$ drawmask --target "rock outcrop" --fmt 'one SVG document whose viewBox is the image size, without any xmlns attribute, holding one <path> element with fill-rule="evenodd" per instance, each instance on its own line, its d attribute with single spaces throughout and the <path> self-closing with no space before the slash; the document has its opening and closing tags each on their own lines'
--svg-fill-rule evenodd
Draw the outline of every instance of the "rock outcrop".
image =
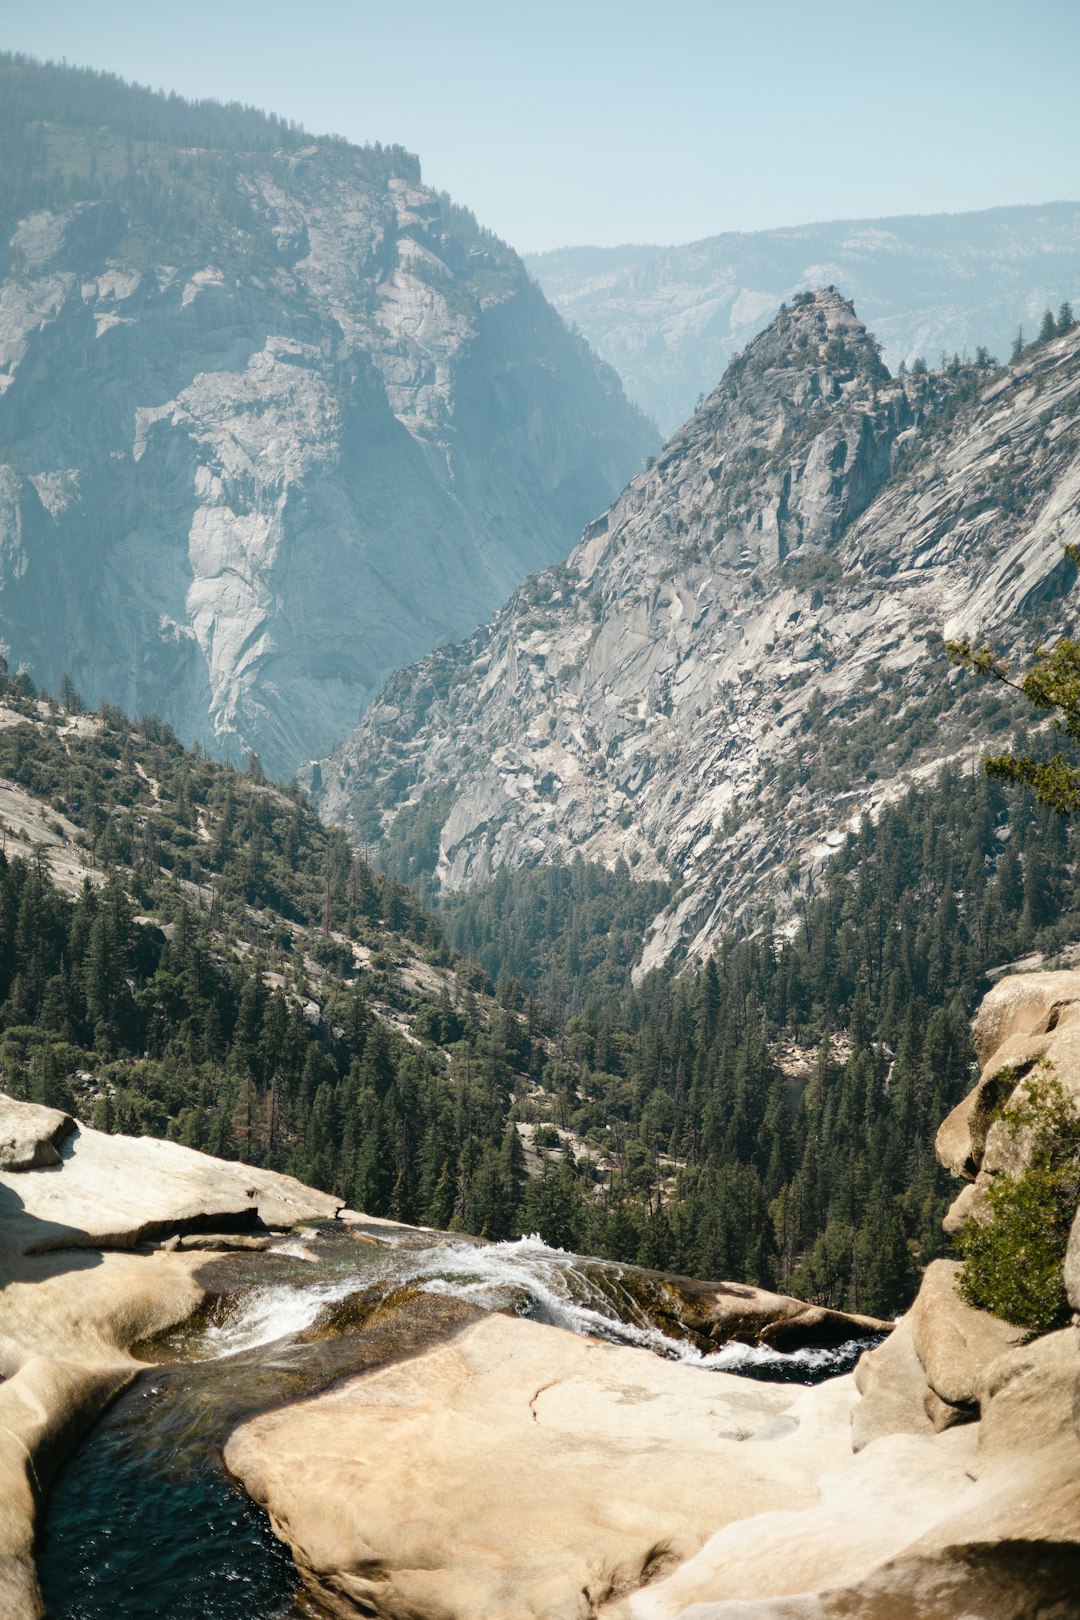
<svg viewBox="0 0 1080 1620">
<path fill-rule="evenodd" d="M 280 777 L 342 737 L 390 670 L 482 621 L 531 570 L 564 556 L 583 524 L 608 502 L 656 444 L 654 430 L 625 399 L 617 379 L 560 320 L 510 249 L 422 182 L 417 159 L 398 148 L 356 148 L 250 115 L 245 121 L 144 95 L 118 82 L 4 57 L 0 69 L 9 199 L 48 197 L 55 166 L 64 168 L 63 199 L 7 220 L 0 266 L 0 643 L 54 693 L 65 670 L 85 697 L 160 715 L 184 738 L 239 757 L 253 747 Z"/>
<path fill-rule="evenodd" d="M 929 1267 L 913 1309 L 887 1341 L 861 1361 L 856 1374 L 799 1394 L 663 1364 L 639 1353 L 575 1340 L 538 1325 L 490 1318 L 405 1364 L 345 1383 L 312 1401 L 242 1423 L 227 1445 L 227 1463 L 268 1510 L 312 1588 L 336 1613 L 380 1616 L 437 1615 L 443 1620 L 522 1620 L 887 1620 L 904 1614 L 943 1620 L 1061 1620 L 1073 1613 L 1080 1544 L 1080 1335 L 1075 1325 L 1036 1339 L 964 1303 L 955 1292 L 956 1266 L 943 1260 Z M 986 1000 L 977 1025 L 984 1043 L 1035 1032 L 1047 1019 L 1032 1009 L 1070 1002 L 1062 975 L 1042 984 L 1006 980 Z"/>
<path fill-rule="evenodd" d="M 1077 256 L 1080 249 L 1080 204 L 1066 202 L 956 214 L 829 222 L 768 231 L 723 234 L 681 246 L 571 247 L 526 256 L 526 263 L 556 307 L 620 374 L 630 394 L 668 433 L 687 416 L 733 354 L 755 336 L 781 301 L 830 279 L 848 289 L 881 340 L 890 366 L 922 356 L 933 365 L 942 350 L 975 352 L 980 344 L 1004 357 L 1020 325 L 1031 337 L 1045 308 L 1077 296 Z"/>
<path fill-rule="evenodd" d="M 890 378 L 849 302 L 825 289 L 780 315 L 729 368 L 720 386 L 583 539 L 564 567 L 531 578 L 484 631 L 394 677 L 348 742 L 310 777 L 326 817 L 350 820 L 358 838 L 397 837 L 415 812 L 442 823 L 435 877 L 449 891 L 485 882 L 496 869 L 561 861 L 576 854 L 647 877 L 670 873 L 681 886 L 645 944 L 643 969 L 681 948 L 706 954 L 748 906 L 793 904 L 852 826 L 919 777 L 998 734 L 982 707 L 987 695 L 946 664 L 942 636 L 992 637 L 1007 650 L 1053 632 L 1075 573 L 1061 546 L 1080 535 L 1080 328 L 1038 350 L 1004 374 Z"/>
<path fill-rule="evenodd" d="M 18 1103 L 0 1094 L 0 1171 L 24 1171 L 61 1163 L 59 1144 L 76 1128 L 73 1118 L 62 1111 L 33 1104 Z"/>
<path fill-rule="evenodd" d="M 985 1209 L 986 1195 L 996 1174 L 1017 1174 L 1024 1166 L 1029 1146 L 1025 1130 L 1016 1131 L 998 1117 L 1000 1110 L 1023 1095 L 1025 1080 L 1037 1072 L 1051 1076 L 1080 1104 L 1080 971 L 1061 971 L 1011 975 L 1000 980 L 983 1000 L 972 1028 L 981 1069 L 978 1083 L 941 1124 L 935 1144 L 939 1161 L 953 1174 L 967 1182 L 946 1216 L 946 1231 L 956 1232 Z"/>
<path fill-rule="evenodd" d="M 131 1345 L 188 1318 L 206 1297 L 193 1272 L 207 1262 L 205 1253 L 188 1254 L 149 1241 L 196 1230 L 282 1225 L 334 1215 L 341 1203 L 284 1176 L 214 1159 L 169 1142 L 106 1136 L 78 1125 L 60 1112 L 0 1098 L 0 1128 L 5 1144 L 17 1143 L 19 1166 L 8 1162 L 0 1172 L 0 1620 L 29 1620 L 43 1613 L 34 1570 L 33 1551 L 37 1517 L 54 1471 L 108 1402 L 145 1366 L 130 1353 Z"/>
<path fill-rule="evenodd" d="M 831 1389 L 825 1401 L 777 1387 L 665 1363 L 646 1351 L 616 1348 L 533 1323 L 493 1315 L 421 1358 L 345 1384 L 312 1402 L 267 1413 L 238 1428 L 226 1447 L 226 1463 L 270 1514 L 317 1593 L 347 1613 L 440 1615 L 457 1620 L 565 1620 L 595 1613 L 693 1554 L 716 1525 L 757 1512 L 802 1508 L 813 1501 L 822 1463 L 842 1461 L 848 1390 Z M 840 1422 L 823 1422 L 826 1408 L 842 1414 Z"/>
</svg>

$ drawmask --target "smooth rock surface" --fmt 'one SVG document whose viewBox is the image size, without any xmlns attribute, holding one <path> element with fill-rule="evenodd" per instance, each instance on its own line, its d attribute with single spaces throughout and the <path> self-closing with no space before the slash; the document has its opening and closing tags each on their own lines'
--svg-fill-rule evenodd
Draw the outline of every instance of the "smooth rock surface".
<svg viewBox="0 0 1080 1620">
<path fill-rule="evenodd" d="M 577 1620 L 694 1552 L 719 1524 L 768 1507 L 799 1508 L 815 1501 L 817 1472 L 848 1455 L 849 1378 L 806 1392 L 670 1364 L 644 1351 L 613 1347 L 528 1321 L 492 1316 L 417 1359 L 349 1382 L 309 1402 L 258 1416 L 235 1431 L 226 1448 L 226 1463 L 270 1516 L 317 1590 L 377 1616 L 438 1615 L 441 1620 Z"/>
<path fill-rule="evenodd" d="M 1080 1332 L 1071 1326 L 1005 1352 L 985 1367 L 978 1381 L 977 1396 L 980 1412 L 980 1449 L 988 1455 L 1011 1450 L 1024 1454 L 1056 1444 L 1070 1423 L 1080 1436 Z"/>
<path fill-rule="evenodd" d="M 60 1164 L 28 1178 L 0 1175 L 0 1247 L 16 1248 L 27 1254 L 79 1247 L 124 1248 L 187 1230 L 221 1231 L 223 1227 L 287 1226 L 304 1219 L 333 1218 L 343 1201 L 305 1187 L 293 1178 L 214 1158 L 171 1142 L 106 1134 L 79 1125 L 63 1144 Z"/>
<path fill-rule="evenodd" d="M 1071 1543 L 1037 1542 L 1001 1545 L 976 1545 L 898 1558 L 854 1587 L 792 1597 L 743 1602 L 739 1600 L 695 1604 L 684 1611 L 681 1620 L 1074 1620 L 1076 1584 L 1076 1547 Z"/>
<path fill-rule="evenodd" d="M 861 1357 L 855 1369 L 855 1383 L 861 1397 L 852 1411 L 852 1449 L 858 1453 L 874 1439 L 890 1434 L 929 1434 L 933 1426 L 926 1409 L 927 1381 L 925 1371 L 914 1349 L 910 1312 L 884 1343 Z"/>
<path fill-rule="evenodd" d="M 897 1434 L 880 1440 L 832 1468 L 823 1468 L 818 1479 L 818 1501 L 801 1511 L 749 1515 L 717 1532 L 696 1556 L 663 1581 L 634 1594 L 613 1614 L 631 1620 L 674 1620 L 694 1612 L 694 1604 L 724 1592 L 737 1593 L 741 1600 L 782 1597 L 858 1581 L 909 1547 L 949 1514 L 973 1487 L 967 1471 L 975 1448 L 972 1436 L 959 1432 L 936 1439 Z"/>
<path fill-rule="evenodd" d="M 25 1171 L 60 1163 L 58 1144 L 75 1128 L 73 1118 L 64 1112 L 38 1105 L 21 1103 L 0 1093 L 0 1171 Z"/>
<path fill-rule="evenodd" d="M 927 1268 L 910 1314 L 913 1346 L 932 1390 L 951 1406 L 972 1406 L 977 1402 L 980 1378 L 985 1369 L 1006 1351 L 1028 1340 L 1029 1332 L 1005 1322 L 964 1302 L 955 1291 L 960 1268 L 957 1262 L 936 1259 Z"/>
<path fill-rule="evenodd" d="M 1014 1036 L 1041 1036 L 1060 1026 L 1066 1019 L 1080 1016 L 1080 972 L 1066 971 L 1012 973 L 1000 979 L 982 999 L 972 1024 L 972 1034 L 980 1064 L 985 1066 L 999 1049 Z"/>
</svg>

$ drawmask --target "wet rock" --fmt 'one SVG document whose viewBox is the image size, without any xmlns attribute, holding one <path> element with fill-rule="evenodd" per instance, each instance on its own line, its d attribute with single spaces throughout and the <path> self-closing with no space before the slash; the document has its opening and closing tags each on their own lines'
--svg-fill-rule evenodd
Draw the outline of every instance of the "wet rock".
<svg viewBox="0 0 1080 1620">
<path fill-rule="evenodd" d="M 689 1333 L 702 1350 L 732 1342 L 763 1346 L 785 1352 L 808 1346 L 832 1347 L 851 1340 L 892 1332 L 893 1323 L 876 1318 L 830 1309 L 751 1285 L 704 1281 L 638 1268 L 622 1275 L 621 1286 L 632 1291 L 649 1318 L 678 1337 Z"/>
<path fill-rule="evenodd" d="M 189 1318 L 206 1296 L 192 1273 L 208 1261 L 205 1253 L 180 1253 L 181 1234 L 202 1227 L 220 1245 L 222 1226 L 281 1225 L 333 1215 L 340 1202 L 286 1177 L 215 1159 L 171 1143 L 107 1135 L 79 1126 L 57 1111 L 7 1101 L 3 1110 L 6 1138 L 23 1145 L 16 1158 L 37 1157 L 37 1167 L 0 1171 L 0 1280 L 3 1336 L 0 1340 L 0 1620 L 27 1620 L 42 1613 L 32 1564 L 36 1517 L 53 1472 L 105 1405 L 140 1369 L 129 1348 Z M 145 1249 L 146 1241 L 171 1232 L 172 1252 Z M 41 1149 L 60 1140 L 50 1159 Z"/>
<path fill-rule="evenodd" d="M 264 1251 L 271 1247 L 274 1240 L 269 1236 L 250 1235 L 242 1233 L 207 1232 L 179 1235 L 166 1243 L 175 1242 L 177 1248 L 182 1251 L 226 1252 L 249 1251 Z"/>
</svg>

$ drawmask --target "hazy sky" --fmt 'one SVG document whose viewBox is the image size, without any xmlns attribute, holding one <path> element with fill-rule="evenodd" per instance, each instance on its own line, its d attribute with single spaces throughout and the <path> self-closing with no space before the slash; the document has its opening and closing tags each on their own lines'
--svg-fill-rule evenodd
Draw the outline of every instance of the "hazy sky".
<svg viewBox="0 0 1080 1620">
<path fill-rule="evenodd" d="M 680 242 L 715 233 L 841 217 L 958 210 L 1080 196 L 1080 0 L 711 0 L 577 0 L 376 0 L 181 0 L 0 0 L 0 46 L 99 67 L 181 94 L 243 100 L 352 139 L 397 142 L 420 154 L 425 175 L 522 250 L 585 242 Z"/>
</svg>

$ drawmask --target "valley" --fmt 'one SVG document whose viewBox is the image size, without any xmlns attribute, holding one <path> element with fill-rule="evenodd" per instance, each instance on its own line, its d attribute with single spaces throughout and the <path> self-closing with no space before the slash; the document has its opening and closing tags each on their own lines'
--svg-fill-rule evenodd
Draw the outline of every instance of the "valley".
<svg viewBox="0 0 1080 1620">
<path fill-rule="evenodd" d="M 764 161 L 748 137 L 703 142 L 750 84 L 710 8 L 695 27 L 714 39 L 719 86 L 676 110 L 677 163 L 660 108 L 674 73 L 620 7 L 619 25 L 575 93 L 596 41 L 504 9 L 483 38 L 472 16 L 339 10 L 332 31 L 264 9 L 256 32 L 224 9 L 197 40 L 200 74 L 233 73 L 240 94 L 289 38 L 287 94 L 356 139 L 228 99 L 189 99 L 65 62 L 0 51 L 0 1620 L 1070 1620 L 1080 1545 L 1080 205 L 1068 202 L 828 220 L 823 225 L 725 232 L 681 248 L 566 248 L 522 256 L 431 179 L 469 177 L 497 220 L 536 213 L 579 190 L 599 231 L 636 149 L 634 219 L 677 197 L 703 151 L 717 200 Z M 920 72 L 903 83 L 903 118 L 873 119 L 850 87 L 843 151 L 815 150 L 806 196 L 832 195 L 845 164 L 887 196 L 885 147 L 917 168 L 921 106 L 935 177 L 961 150 Z M 771 58 L 761 110 L 769 140 L 802 105 L 797 137 L 768 176 L 771 216 L 836 102 L 846 39 L 797 17 L 802 85 Z M 1023 66 L 1009 59 L 1001 129 L 1021 99 Z"/>
</svg>

